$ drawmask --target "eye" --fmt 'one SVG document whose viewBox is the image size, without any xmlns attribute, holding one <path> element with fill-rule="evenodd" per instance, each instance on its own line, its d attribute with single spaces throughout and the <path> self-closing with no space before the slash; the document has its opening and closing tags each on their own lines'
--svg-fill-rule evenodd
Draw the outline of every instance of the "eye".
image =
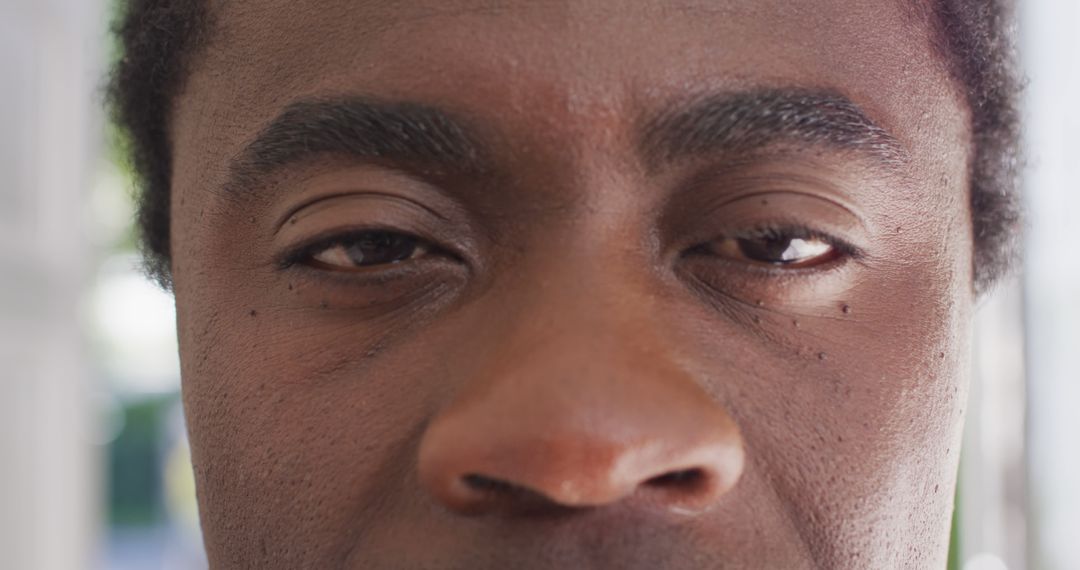
<svg viewBox="0 0 1080 570">
<path fill-rule="evenodd" d="M 841 256 L 842 250 L 825 238 L 815 236 L 805 231 L 770 230 L 756 231 L 747 236 L 722 237 L 702 245 L 696 250 L 733 260 L 789 268 L 806 268 L 824 264 L 834 260 Z"/>
<path fill-rule="evenodd" d="M 341 271 L 353 271 L 378 266 L 400 263 L 422 257 L 431 251 L 430 245 L 413 236 L 387 231 L 370 231 L 354 234 L 345 238 L 336 238 L 331 242 L 309 248 L 304 260 L 307 264 L 325 269 Z"/>
</svg>

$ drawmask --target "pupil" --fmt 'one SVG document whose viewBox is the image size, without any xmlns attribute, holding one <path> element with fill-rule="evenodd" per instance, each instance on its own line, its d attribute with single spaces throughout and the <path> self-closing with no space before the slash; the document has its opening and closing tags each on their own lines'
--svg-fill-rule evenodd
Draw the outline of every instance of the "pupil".
<svg viewBox="0 0 1080 570">
<path fill-rule="evenodd" d="M 790 249 L 792 240 L 788 238 L 764 238 L 760 239 L 738 239 L 737 243 L 741 253 L 750 259 L 767 263 L 782 264 L 799 260 L 790 258 L 784 254 Z"/>
<path fill-rule="evenodd" d="M 414 253 L 417 247 L 416 240 L 408 236 L 385 232 L 373 232 L 364 235 L 348 246 L 346 251 L 351 261 L 358 266 L 374 265 L 396 263 L 410 258 Z"/>
</svg>

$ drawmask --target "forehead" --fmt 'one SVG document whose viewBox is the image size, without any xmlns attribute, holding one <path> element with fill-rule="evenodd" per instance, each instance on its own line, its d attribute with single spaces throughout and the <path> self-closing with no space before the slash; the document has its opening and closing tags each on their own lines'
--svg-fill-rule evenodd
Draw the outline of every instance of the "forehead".
<svg viewBox="0 0 1080 570">
<path fill-rule="evenodd" d="M 176 150 L 205 148 L 208 130 L 225 145 L 247 140 L 291 102 L 308 97 L 357 93 L 391 99 L 418 100 L 491 115 L 523 131 L 614 136 L 624 119 L 667 100 L 697 92 L 767 86 L 792 86 L 830 89 L 847 95 L 902 141 L 925 147 L 919 132 L 958 133 L 957 100 L 935 55 L 919 9 L 893 0 L 733 0 L 701 1 L 567 0 L 544 2 L 498 2 L 473 0 L 377 2 L 264 0 L 220 5 L 211 47 L 200 59 L 174 116 Z"/>
</svg>

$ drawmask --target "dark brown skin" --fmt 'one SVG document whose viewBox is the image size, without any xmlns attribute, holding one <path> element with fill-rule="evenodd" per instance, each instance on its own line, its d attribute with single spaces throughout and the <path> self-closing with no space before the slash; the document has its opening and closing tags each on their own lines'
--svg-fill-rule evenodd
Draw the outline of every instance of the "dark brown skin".
<svg viewBox="0 0 1080 570">
<path fill-rule="evenodd" d="M 225 4 L 210 48 L 197 60 L 174 113 L 173 256 L 186 407 L 207 549 L 213 568 L 673 568 L 943 568 L 967 378 L 972 242 L 966 191 L 967 114 L 916 9 L 887 0 L 554 1 L 550 2 L 252 0 Z M 239 189 L 232 163 L 288 105 L 314 97 L 412 103 L 445 111 L 484 142 L 485 169 L 458 172 L 336 153 L 290 163 Z M 673 106 L 717 94 L 728 96 L 764 89 L 820 89 L 847 97 L 894 138 L 905 158 L 890 172 L 860 153 L 797 141 L 774 142 L 748 152 L 706 152 L 666 162 L 644 156 L 641 134 Z M 861 252 L 796 267 L 763 264 L 732 253 L 730 236 L 774 224 L 798 224 L 847 241 Z M 416 236 L 432 248 L 401 262 L 357 268 L 330 265 L 341 248 L 287 265 L 281 257 L 312 238 L 373 227 Z"/>
</svg>

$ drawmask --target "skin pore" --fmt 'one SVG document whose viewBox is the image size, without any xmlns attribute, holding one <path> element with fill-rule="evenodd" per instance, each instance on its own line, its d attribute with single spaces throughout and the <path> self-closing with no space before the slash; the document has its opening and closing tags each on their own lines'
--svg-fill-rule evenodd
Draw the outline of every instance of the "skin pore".
<svg viewBox="0 0 1080 570">
<path fill-rule="evenodd" d="M 922 10 L 895 0 L 790 0 L 482 2 L 478 0 L 385 2 L 262 0 L 217 6 L 212 42 L 194 62 L 173 114 L 172 271 L 178 312 L 184 397 L 207 551 L 214 568 L 943 568 L 963 411 L 972 295 L 972 235 L 967 193 L 967 111 L 934 51 Z"/>
</svg>

